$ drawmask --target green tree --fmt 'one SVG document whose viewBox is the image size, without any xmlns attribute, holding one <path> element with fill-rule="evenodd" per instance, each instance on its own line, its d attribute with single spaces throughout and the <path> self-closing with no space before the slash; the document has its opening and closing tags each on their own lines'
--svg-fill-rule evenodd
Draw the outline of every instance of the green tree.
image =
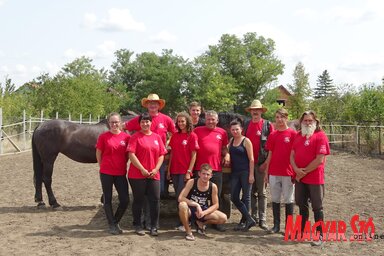
<svg viewBox="0 0 384 256">
<path fill-rule="evenodd" d="M 309 74 L 305 72 L 305 67 L 300 61 L 296 66 L 294 70 L 293 75 L 294 80 L 293 85 L 288 85 L 288 87 L 293 94 L 290 99 L 290 105 L 289 109 L 291 114 L 293 118 L 299 118 L 306 109 L 308 105 L 307 102 L 309 96 L 311 92 L 309 85 Z"/>
<path fill-rule="evenodd" d="M 271 39 L 267 39 L 254 33 L 245 33 L 242 40 L 234 35 L 224 34 L 217 45 L 209 46 L 209 50 L 202 55 L 218 63 L 219 70 L 221 75 L 234 78 L 233 90 L 237 90 L 235 110 L 240 112 L 256 98 L 260 98 L 265 91 L 267 85 L 276 80 L 278 75 L 282 74 L 284 66 L 274 53 L 275 49 L 275 42 Z"/>
<path fill-rule="evenodd" d="M 316 98 L 316 99 L 335 95 L 336 91 L 336 89 L 334 85 L 333 84 L 333 80 L 331 79 L 329 74 L 327 70 L 324 70 L 322 74 L 318 76 L 317 82 L 317 86 L 314 89 L 314 98 Z"/>
</svg>

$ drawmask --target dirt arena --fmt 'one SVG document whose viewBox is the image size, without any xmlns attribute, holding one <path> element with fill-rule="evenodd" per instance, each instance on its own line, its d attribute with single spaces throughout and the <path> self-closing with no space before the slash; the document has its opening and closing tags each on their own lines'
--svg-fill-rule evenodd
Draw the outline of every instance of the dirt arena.
<svg viewBox="0 0 384 256">
<path fill-rule="evenodd" d="M 0 186 L 1 190 L 0 211 L 0 255 L 168 255 L 304 255 L 384 255 L 384 236 L 371 242 L 326 242 L 322 248 L 312 248 L 308 242 L 285 242 L 280 234 L 270 235 L 258 228 L 253 228 L 248 232 L 236 232 L 231 229 L 239 220 L 238 212 L 234 211 L 227 225 L 228 230 L 222 234 L 209 228 L 207 237 L 196 236 L 196 241 L 192 242 L 184 240 L 184 233 L 173 229 L 175 215 L 162 210 L 160 223 L 161 227 L 159 237 L 139 237 L 132 232 L 130 208 L 123 218 L 121 226 L 125 231 L 123 235 L 113 236 L 106 232 L 107 226 L 103 210 L 99 202 L 101 191 L 97 166 L 93 164 L 82 164 L 74 162 L 61 155 L 56 162 L 53 180 L 53 188 L 59 203 L 63 206 L 60 210 L 44 209 L 37 209 L 34 200 L 34 189 L 32 181 L 32 163 L 31 152 L 0 157 Z M 376 234 L 384 235 L 384 160 L 368 158 L 333 151 L 327 160 L 326 173 L 325 220 L 344 220 L 347 225 L 347 239 L 352 234 L 350 220 L 353 215 L 360 214 L 360 220 L 368 220 L 368 216 L 373 218 Z M 272 225 L 272 211 L 268 203 L 268 225 Z M 46 194 L 44 189 L 44 198 L 46 201 Z"/>
</svg>

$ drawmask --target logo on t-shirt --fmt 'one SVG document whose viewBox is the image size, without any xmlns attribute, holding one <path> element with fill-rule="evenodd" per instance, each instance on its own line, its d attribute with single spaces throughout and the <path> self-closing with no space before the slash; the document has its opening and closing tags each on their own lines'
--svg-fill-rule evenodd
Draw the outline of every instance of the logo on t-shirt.
<svg viewBox="0 0 384 256">
<path fill-rule="evenodd" d="M 321 145 L 319 151 L 319 153 L 326 154 L 326 145 Z"/>
<path fill-rule="evenodd" d="M 158 140 L 154 140 L 154 144 L 158 146 L 159 144 Z"/>
<path fill-rule="evenodd" d="M 256 134 L 257 136 L 261 136 L 261 131 L 259 130 L 257 130 Z"/>
<path fill-rule="evenodd" d="M 222 140 L 222 136 L 219 134 L 217 135 L 216 136 L 217 141 L 218 140 Z"/>
<path fill-rule="evenodd" d="M 159 123 L 158 126 L 160 129 L 164 129 L 165 127 L 163 123 Z"/>
<path fill-rule="evenodd" d="M 290 137 L 285 137 L 284 140 L 285 143 L 289 143 L 290 141 Z"/>
<path fill-rule="evenodd" d="M 308 138 L 307 140 L 305 140 L 304 144 L 305 146 L 309 146 L 310 142 Z"/>
<path fill-rule="evenodd" d="M 122 146 L 126 146 L 126 145 L 125 141 L 120 141 L 120 145 Z"/>
<path fill-rule="evenodd" d="M 182 145 L 185 145 L 183 146 L 187 145 L 187 140 L 183 140 L 182 143 Z"/>
</svg>

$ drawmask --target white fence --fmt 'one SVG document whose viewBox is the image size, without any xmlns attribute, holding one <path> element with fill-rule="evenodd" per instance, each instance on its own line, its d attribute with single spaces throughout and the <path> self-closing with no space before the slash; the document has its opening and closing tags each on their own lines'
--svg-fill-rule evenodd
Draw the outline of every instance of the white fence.
<svg viewBox="0 0 384 256">
<path fill-rule="evenodd" d="M 35 128 L 41 123 L 47 120 L 52 120 L 48 118 L 44 118 L 44 114 L 42 110 L 40 116 L 41 117 L 26 117 L 26 112 L 24 111 L 20 121 L 15 123 L 9 124 L 3 124 L 3 112 L 1 107 L 0 109 L 0 155 L 11 154 L 31 150 L 31 139 Z M 85 120 L 80 113 L 80 120 L 71 120 L 71 114 L 66 118 L 60 118 L 76 123 L 91 124 L 97 123 L 101 120 L 99 115 L 94 121 L 90 114 Z M 59 119 L 59 115 L 57 112 L 54 119 Z"/>
</svg>

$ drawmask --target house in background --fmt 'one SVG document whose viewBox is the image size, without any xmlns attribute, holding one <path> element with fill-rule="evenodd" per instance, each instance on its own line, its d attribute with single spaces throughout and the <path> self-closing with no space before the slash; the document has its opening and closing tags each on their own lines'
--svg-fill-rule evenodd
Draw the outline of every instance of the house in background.
<svg viewBox="0 0 384 256">
<path fill-rule="evenodd" d="M 276 88 L 278 90 L 279 94 L 277 101 L 278 104 L 282 106 L 287 107 L 289 106 L 289 99 L 291 95 L 292 97 L 292 93 L 287 90 L 283 85 L 281 85 Z"/>
</svg>

